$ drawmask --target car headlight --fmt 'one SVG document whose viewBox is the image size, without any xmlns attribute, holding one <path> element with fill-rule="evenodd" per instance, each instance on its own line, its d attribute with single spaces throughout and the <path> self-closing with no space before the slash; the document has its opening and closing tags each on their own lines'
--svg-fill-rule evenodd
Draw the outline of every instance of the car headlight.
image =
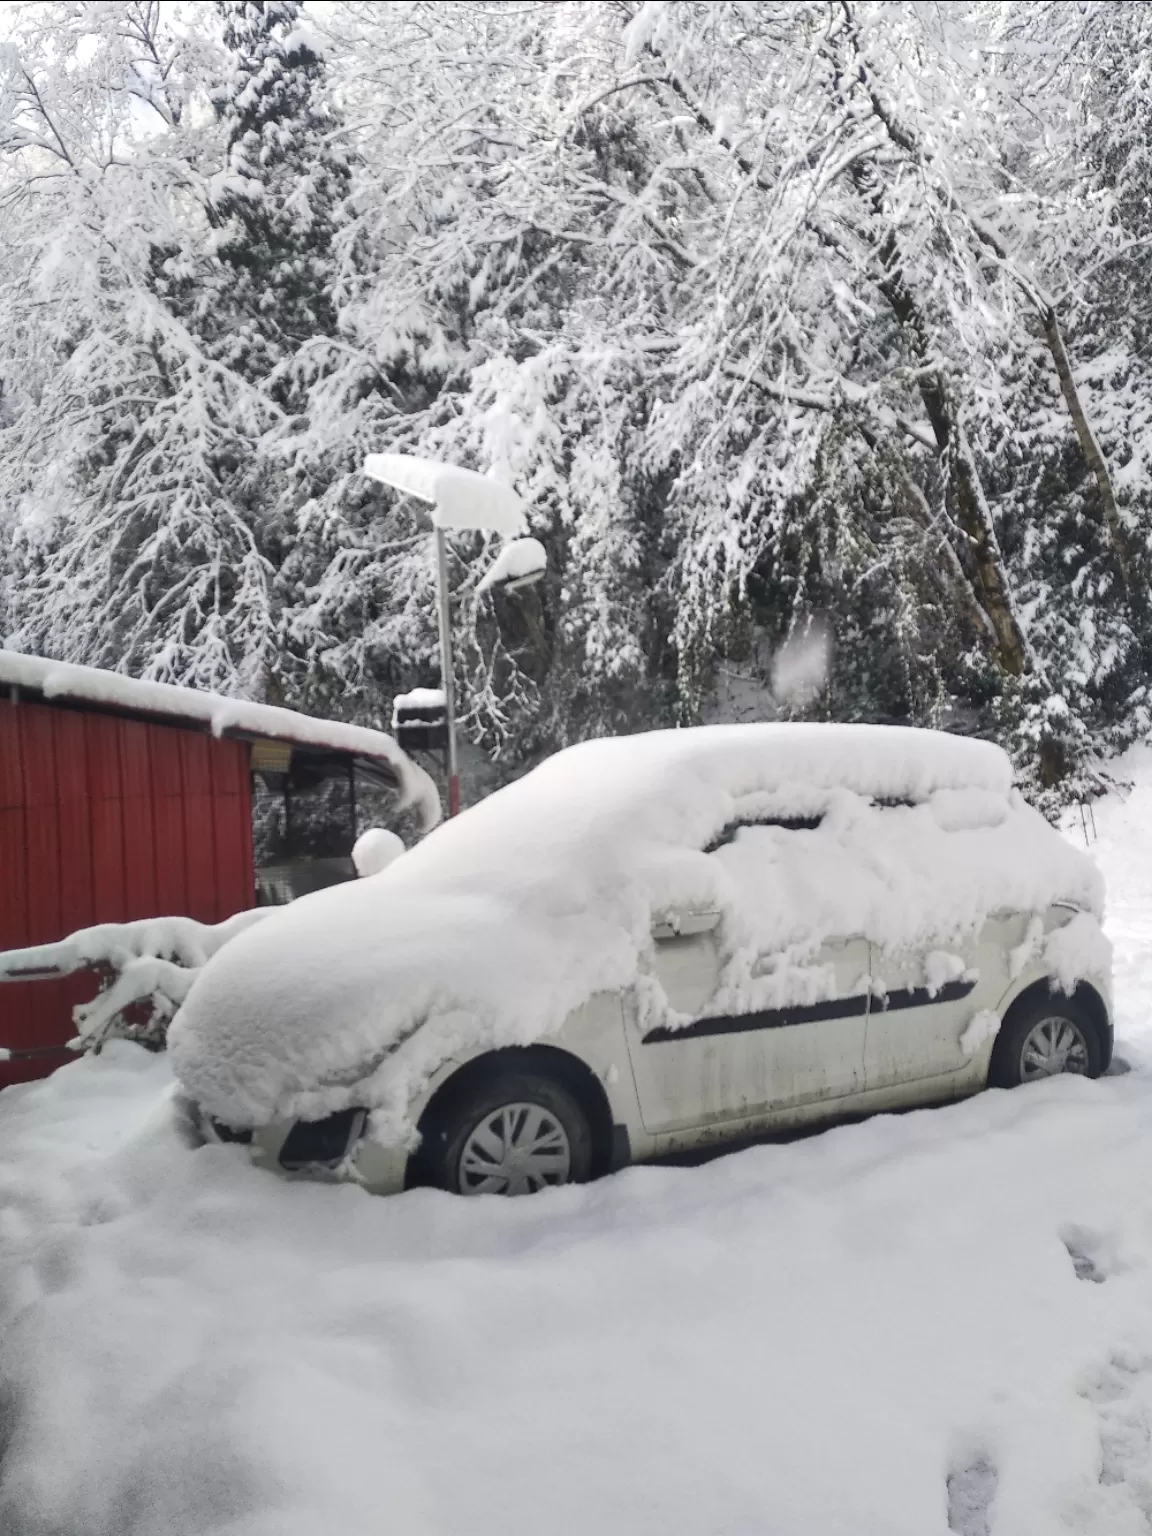
<svg viewBox="0 0 1152 1536">
<path fill-rule="evenodd" d="M 335 1168 L 345 1161 L 362 1132 L 367 1112 L 359 1107 L 338 1112 L 318 1121 L 297 1121 L 286 1136 L 279 1153 L 279 1165 L 288 1172 L 308 1168 Z"/>
<path fill-rule="evenodd" d="M 213 1138 L 222 1143 L 247 1145 L 251 1143 L 253 1135 L 252 1128 L 235 1128 L 213 1117 L 209 1122 Z"/>
</svg>

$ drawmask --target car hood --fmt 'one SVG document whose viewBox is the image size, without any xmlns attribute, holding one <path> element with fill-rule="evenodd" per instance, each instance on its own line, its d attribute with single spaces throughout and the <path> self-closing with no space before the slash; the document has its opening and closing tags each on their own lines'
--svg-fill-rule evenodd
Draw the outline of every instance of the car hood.
<svg viewBox="0 0 1152 1536">
<path fill-rule="evenodd" d="M 622 930 L 591 914 L 523 912 L 492 896 L 413 892 L 383 876 L 304 897 L 238 937 L 208 962 L 169 1029 L 169 1046 L 176 1075 L 188 1093 L 215 1116 L 233 1126 L 255 1126 L 278 1118 L 318 1118 L 355 1102 L 379 1109 L 392 1097 L 401 1111 L 409 1091 L 453 1054 L 485 1042 L 494 1046 L 529 1042 L 558 1029 L 565 1017 L 599 986 L 623 986 L 636 971 L 636 954 Z"/>
</svg>

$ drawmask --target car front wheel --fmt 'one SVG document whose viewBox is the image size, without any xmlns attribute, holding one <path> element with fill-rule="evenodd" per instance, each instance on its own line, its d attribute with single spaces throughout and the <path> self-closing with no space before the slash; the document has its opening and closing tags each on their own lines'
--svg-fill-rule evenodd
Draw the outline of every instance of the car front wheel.
<svg viewBox="0 0 1152 1536">
<path fill-rule="evenodd" d="M 420 1182 L 466 1195 L 485 1194 L 520 1195 L 588 1179 L 591 1170 L 592 1138 L 587 1116 L 575 1098 L 560 1084 L 531 1072 L 505 1073 L 474 1085 L 449 1100 L 425 1129 L 419 1156 Z"/>
<path fill-rule="evenodd" d="M 1009 1013 L 997 1037 L 990 1064 L 989 1086 L 1011 1087 L 1065 1073 L 1097 1077 L 1102 1069 L 1102 1046 L 1095 1024 L 1085 1009 L 1073 999 L 1051 995 L 1031 998 Z"/>
</svg>

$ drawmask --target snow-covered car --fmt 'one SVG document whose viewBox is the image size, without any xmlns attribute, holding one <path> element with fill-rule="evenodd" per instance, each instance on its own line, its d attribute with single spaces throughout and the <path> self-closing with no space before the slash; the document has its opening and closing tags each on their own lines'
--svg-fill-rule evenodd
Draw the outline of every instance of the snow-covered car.
<svg viewBox="0 0 1152 1536">
<path fill-rule="evenodd" d="M 1100 928 L 1104 893 L 1097 868 L 1012 790 L 1010 762 L 995 745 L 940 733 L 888 727 L 770 724 L 689 729 L 590 742 L 568 749 L 433 833 L 377 876 L 303 898 L 235 938 L 206 964 L 169 1032 L 173 1068 L 204 1137 L 248 1142 L 256 1159 L 284 1171 L 328 1171 L 386 1193 L 420 1182 L 464 1193 L 518 1193 L 585 1179 L 633 1161 L 846 1116 L 942 1101 L 1064 1072 L 1098 1076 L 1111 1061 L 1110 948 Z"/>
</svg>

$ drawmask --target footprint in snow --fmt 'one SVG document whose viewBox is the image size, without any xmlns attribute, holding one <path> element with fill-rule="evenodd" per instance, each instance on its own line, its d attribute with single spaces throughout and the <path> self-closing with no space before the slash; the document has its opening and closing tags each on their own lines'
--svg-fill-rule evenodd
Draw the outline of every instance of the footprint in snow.
<svg viewBox="0 0 1152 1536">
<path fill-rule="evenodd" d="M 1103 1235 L 1075 1225 L 1067 1225 L 1059 1231 L 1059 1236 L 1072 1262 L 1077 1279 L 1099 1284 L 1105 1281 L 1112 1270 L 1112 1265 L 1104 1251 L 1111 1246 Z"/>
<path fill-rule="evenodd" d="M 1114 1055 L 1110 1064 L 1102 1076 L 1108 1077 L 1126 1075 L 1132 1071 L 1131 1064 L 1124 1058 Z"/>
<path fill-rule="evenodd" d="M 1143 1355 L 1118 1351 L 1082 1390 L 1080 1395 L 1094 1406 L 1099 1416 L 1100 1462 L 1098 1477 L 1102 1502 L 1094 1529 L 1118 1528 L 1125 1515 L 1134 1514 L 1145 1526 L 1152 1525 L 1152 1359 Z"/>
<path fill-rule="evenodd" d="M 982 1454 L 955 1468 L 947 1477 L 948 1515 L 948 1528 L 957 1536 L 990 1536 L 989 1511 L 996 1492 L 998 1473 L 994 1464 L 987 1455 Z"/>
</svg>

